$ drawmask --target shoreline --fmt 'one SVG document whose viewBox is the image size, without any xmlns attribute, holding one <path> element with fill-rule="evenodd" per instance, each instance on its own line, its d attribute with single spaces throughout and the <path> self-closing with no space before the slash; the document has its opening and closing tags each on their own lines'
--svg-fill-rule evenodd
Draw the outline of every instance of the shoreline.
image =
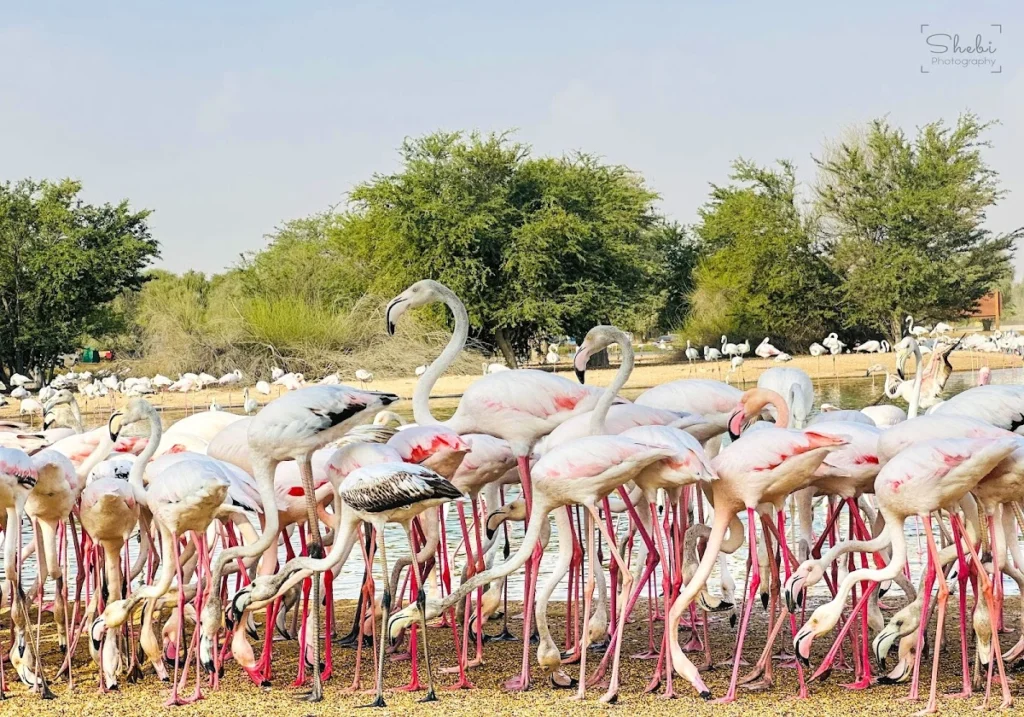
<svg viewBox="0 0 1024 717">
<path fill-rule="evenodd" d="M 879 364 L 891 372 L 895 372 L 895 354 L 844 354 L 837 357 L 834 363 L 832 357 L 796 356 L 792 361 L 781 363 L 759 358 L 748 358 L 738 370 L 731 372 L 727 361 L 683 363 L 648 363 L 636 365 L 624 388 L 628 391 L 641 391 L 666 382 L 686 378 L 725 380 L 737 385 L 754 384 L 762 372 L 773 367 L 794 367 L 803 369 L 816 382 L 864 378 L 869 367 Z M 205 410 L 213 401 L 226 410 L 242 409 L 243 385 L 229 388 L 211 388 L 186 394 L 162 392 L 148 397 L 159 410 L 178 411 Z M 957 351 L 950 357 L 955 372 L 972 371 L 984 366 L 995 369 L 1024 367 L 1021 357 L 1009 354 Z M 477 374 L 443 375 L 434 386 L 431 400 L 453 400 L 459 398 L 468 386 L 482 376 Z M 416 376 L 376 380 L 365 384 L 366 389 L 395 393 L 406 400 L 411 399 L 417 382 Z M 121 395 L 113 394 L 105 398 L 90 399 L 77 395 L 83 413 L 106 414 L 127 402 Z M 617 370 L 613 368 L 587 371 L 587 383 L 596 386 L 608 386 Z M 250 386 L 250 395 L 263 405 L 286 392 L 282 388 L 274 385 L 269 396 L 260 395 Z M 19 402 L 12 400 L 9 404 L 0 408 L 0 418 L 19 420 Z M 576 382 L 570 361 L 567 357 L 556 368 L 556 372 Z M 360 387 L 360 383 L 354 379 L 344 382 L 349 386 Z"/>
</svg>

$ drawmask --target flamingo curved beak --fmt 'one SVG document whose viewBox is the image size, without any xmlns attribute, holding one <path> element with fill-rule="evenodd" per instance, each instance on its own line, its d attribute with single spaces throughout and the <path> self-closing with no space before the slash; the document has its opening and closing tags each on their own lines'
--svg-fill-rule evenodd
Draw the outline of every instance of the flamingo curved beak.
<svg viewBox="0 0 1024 717">
<path fill-rule="evenodd" d="M 805 624 L 793 639 L 794 651 L 798 660 L 802 663 L 805 668 L 810 666 L 809 660 L 811 647 L 814 637 L 813 631 L 809 626 Z"/>
<path fill-rule="evenodd" d="M 872 647 L 876 662 L 880 669 L 885 669 L 886 663 L 886 658 L 893 644 L 899 636 L 899 628 L 891 623 L 883 628 L 873 640 Z"/>
<path fill-rule="evenodd" d="M 745 409 L 741 407 L 734 412 L 730 417 L 728 421 L 728 431 L 729 435 L 732 440 L 737 440 L 742 432 L 746 419 Z"/>
<path fill-rule="evenodd" d="M 585 341 L 577 351 L 573 360 L 573 364 L 576 376 L 581 384 L 585 384 L 585 375 L 589 359 L 591 355 L 591 350 Z"/>
<path fill-rule="evenodd" d="M 396 323 L 398 319 L 408 306 L 403 306 L 407 300 L 401 295 L 393 299 L 387 306 L 385 314 L 386 322 L 386 329 L 389 336 L 395 336 Z"/>
</svg>

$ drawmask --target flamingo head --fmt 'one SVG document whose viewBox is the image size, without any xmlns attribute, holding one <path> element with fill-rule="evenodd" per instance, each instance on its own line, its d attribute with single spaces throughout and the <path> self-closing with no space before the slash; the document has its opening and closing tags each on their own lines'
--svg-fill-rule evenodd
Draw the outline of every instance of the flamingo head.
<svg viewBox="0 0 1024 717">
<path fill-rule="evenodd" d="M 526 519 L 526 509 L 525 500 L 518 499 L 504 505 L 492 512 L 487 516 L 485 524 L 487 539 L 491 540 L 500 527 L 506 520 L 523 521 Z"/>
<path fill-rule="evenodd" d="M 773 391 L 762 388 L 754 388 L 747 391 L 742 395 L 736 410 L 731 415 L 728 422 L 728 429 L 730 437 L 735 441 L 741 433 L 760 418 L 762 410 L 769 404 L 775 405 L 777 413 L 776 424 L 783 427 L 787 426 L 789 419 L 788 407 L 783 397 Z"/>
<path fill-rule="evenodd" d="M 838 622 L 843 603 L 836 603 L 834 600 L 818 607 L 793 639 L 794 650 L 798 659 L 805 667 L 809 665 L 810 653 L 813 640 L 817 637 L 826 634 L 832 630 Z"/>
<path fill-rule="evenodd" d="M 795 613 L 803 604 L 807 589 L 820 581 L 824 573 L 821 563 L 815 559 L 803 562 L 787 581 L 784 587 L 784 598 L 791 613 Z"/>
<path fill-rule="evenodd" d="M 915 636 L 920 622 L 920 603 L 912 602 L 896 613 L 876 636 L 872 643 L 872 650 L 878 665 L 881 669 L 885 668 L 886 658 L 896 640 L 909 636 Z M 902 644 L 900 652 L 902 653 Z"/>
<path fill-rule="evenodd" d="M 599 325 L 592 328 L 587 334 L 584 340 L 577 350 L 573 362 L 576 375 L 581 384 L 585 384 L 585 374 L 589 358 L 593 355 L 603 350 L 613 343 L 618 343 L 621 347 L 629 343 L 629 337 L 618 328 L 610 325 Z"/>
<path fill-rule="evenodd" d="M 440 300 L 445 293 L 452 293 L 445 286 L 433 280 L 425 279 L 415 283 L 389 302 L 386 308 L 386 326 L 388 334 L 393 336 L 395 332 L 395 326 L 400 316 L 409 309 L 425 305 Z"/>
</svg>

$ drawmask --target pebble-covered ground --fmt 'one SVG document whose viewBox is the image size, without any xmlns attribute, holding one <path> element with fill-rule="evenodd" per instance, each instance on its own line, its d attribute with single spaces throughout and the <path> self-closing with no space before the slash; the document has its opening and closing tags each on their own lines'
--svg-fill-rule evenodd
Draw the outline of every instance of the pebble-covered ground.
<svg viewBox="0 0 1024 717">
<path fill-rule="evenodd" d="M 423 705 L 416 703 L 423 693 L 387 692 L 387 709 L 369 713 L 405 715 L 501 715 L 575 715 L 614 712 L 649 715 L 746 715 L 781 714 L 819 717 L 826 714 L 905 715 L 919 711 L 925 704 L 901 701 L 909 686 L 876 686 L 864 691 L 847 691 L 840 684 L 849 680 L 849 673 L 834 671 L 828 682 L 811 685 L 811 699 L 796 701 L 796 674 L 791 669 L 776 669 L 775 688 L 762 694 L 743 691 L 732 705 L 706 704 L 681 680 L 676 682 L 680 697 L 671 701 L 641 693 L 655 665 L 652 661 L 623 659 L 623 686 L 617 706 L 604 706 L 597 701 L 604 690 L 592 688 L 583 703 L 568 700 L 569 692 L 553 690 L 534 667 L 535 687 L 526 693 L 510 694 L 500 688 L 505 679 L 518 671 L 522 643 L 491 643 L 485 647 L 486 665 L 471 672 L 477 689 L 470 691 L 439 690 L 439 702 Z M 369 701 L 368 695 L 345 693 L 353 675 L 354 651 L 335 648 L 336 676 L 327 683 L 325 701 L 316 705 L 295 701 L 300 690 L 290 686 L 297 668 L 296 642 L 276 642 L 273 688 L 258 688 L 231 662 L 217 692 L 204 687 L 205 699 L 195 705 L 170 709 L 162 706 L 169 692 L 148 667 L 144 681 L 105 695 L 97 694 L 96 672 L 82 639 L 75 661 L 77 687 L 71 692 L 64 681 L 54 681 L 55 700 L 43 702 L 16 679 L 6 658 L 7 700 L 0 703 L 0 715 L 37 716 L 114 717 L 152 714 L 274 716 L 337 715 Z M 942 659 L 942 689 L 948 693 L 960 690 L 957 608 L 951 598 L 947 628 L 950 639 Z M 715 615 L 710 629 L 714 659 L 731 661 L 735 633 L 724 616 Z M 434 628 L 430 632 L 436 668 L 454 663 L 451 630 Z M 754 661 L 764 643 L 767 614 L 757 604 L 744 657 Z M 627 657 L 647 648 L 647 622 L 638 618 L 629 627 L 623 653 Z M 939 706 L 943 714 L 975 714 L 981 697 L 966 700 L 944 699 Z M 705 680 L 716 697 L 726 693 L 730 667 L 723 665 L 705 673 Z M 405 683 L 409 678 L 408 662 L 388 662 L 387 683 L 391 688 Z M 44 624 L 44 659 L 51 675 L 60 659 L 52 633 Z M 560 644 L 564 636 L 561 604 L 552 604 L 552 633 Z M 338 607 L 339 624 L 347 630 L 352 612 L 351 604 Z M 1014 631 L 1001 637 L 1004 650 L 1017 641 L 1016 622 L 1007 621 Z M 820 662 L 830 640 L 817 640 L 812 663 Z M 1011 685 L 1019 709 L 1024 709 L 1024 690 L 1019 683 Z M 1015 599 L 1006 600 L 1007 618 L 1018 613 Z M 439 686 L 453 684 L 452 675 L 438 675 Z M 8 644 L 7 613 L 2 616 L 4 644 Z M 371 688 L 371 672 L 365 672 L 362 686 Z M 498 633 L 501 624 L 492 622 L 486 632 Z M 921 670 L 925 681 L 930 673 L 930 663 Z M 512 631 L 518 633 L 521 623 L 512 620 Z M 589 665 L 595 666 L 600 656 L 594 654 Z M 570 665 L 566 670 L 575 675 L 579 668 Z"/>
</svg>

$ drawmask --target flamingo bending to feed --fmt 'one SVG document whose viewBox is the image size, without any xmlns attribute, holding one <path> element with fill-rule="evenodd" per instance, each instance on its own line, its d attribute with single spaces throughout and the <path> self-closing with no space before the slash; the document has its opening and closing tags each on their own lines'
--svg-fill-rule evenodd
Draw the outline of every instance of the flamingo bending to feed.
<svg viewBox="0 0 1024 717">
<path fill-rule="evenodd" d="M 793 645 L 799 659 L 808 665 L 811 645 L 815 637 L 829 632 L 838 622 L 847 596 L 857 582 L 868 581 L 869 585 L 861 599 L 864 603 L 879 582 L 891 579 L 903 569 L 907 551 L 904 525 L 907 518 L 917 514 L 924 523 L 929 555 L 922 614 L 928 614 L 927 604 L 940 560 L 931 527 L 931 512 L 945 508 L 950 509 L 954 525 L 959 524 L 952 507 L 970 491 L 1001 461 L 1019 447 L 1016 439 L 954 439 L 944 441 L 932 440 L 919 442 L 900 452 L 883 467 L 875 482 L 875 494 L 893 550 L 892 559 L 883 567 L 861 569 L 846 575 L 832 601 L 818 607 L 794 638 Z M 930 699 L 926 711 L 933 712 L 937 709 L 937 682 L 940 650 L 946 603 L 949 591 L 944 580 L 939 580 L 937 623 Z M 969 541 L 967 546 L 979 570 L 979 578 L 990 615 L 994 613 L 992 585 Z M 993 635 L 1003 688 L 1004 708 L 1012 703 L 998 647 L 998 637 Z M 843 629 L 816 676 L 828 671 L 847 628 Z M 921 654 L 922 631 L 918 637 L 917 661 Z"/>
<path fill-rule="evenodd" d="M 845 440 L 808 431 L 770 427 L 745 433 L 719 453 L 711 463 L 720 478 L 711 485 L 715 514 L 707 546 L 695 574 L 670 609 L 667 627 L 673 666 L 707 700 L 711 696 L 697 669 L 684 654 L 679 644 L 677 634 L 680 618 L 702 589 L 716 561 L 730 524 L 738 513 L 746 507 L 750 555 L 757 554 L 755 509 L 764 502 L 776 506 L 780 537 L 785 535 L 782 505 L 789 495 L 810 485 L 815 471 L 830 452 L 846 444 Z M 743 395 L 744 399 L 729 421 L 731 435 L 739 435 L 743 426 L 758 417 L 763 406 L 770 401 L 775 404 L 781 426 L 788 423 L 788 410 L 782 397 L 764 389 L 753 389 Z M 723 699 L 728 702 L 735 699 L 740 657 L 753 603 L 760 581 L 759 570 L 751 570 L 749 599 L 742 619 L 729 691 Z M 787 562 L 789 555 L 783 542 L 780 547 Z"/>
<path fill-rule="evenodd" d="M 344 386 L 318 385 L 295 390 L 269 403 L 250 421 L 247 433 L 251 458 L 266 520 L 263 532 L 258 540 L 248 545 L 229 548 L 222 551 L 212 565 L 210 586 L 218 586 L 225 566 L 235 559 L 261 555 L 277 540 L 279 525 L 274 482 L 276 467 L 281 461 L 293 459 L 298 463 L 307 504 L 307 518 L 310 529 L 309 555 L 318 559 L 324 556 L 317 515 L 311 457 L 315 450 L 343 436 L 352 426 L 370 421 L 378 410 L 398 400 L 398 395 L 360 391 Z M 221 625 L 222 608 L 218 591 L 212 590 L 201 612 L 200 660 L 214 669 L 215 637 Z M 321 608 L 319 575 L 314 575 L 312 590 L 313 631 L 307 638 L 314 645 L 313 686 L 306 699 L 319 702 L 323 697 L 320 669 L 319 621 Z"/>
<path fill-rule="evenodd" d="M 473 576 L 439 604 L 431 602 L 425 606 L 411 605 L 392 616 L 388 626 L 389 634 L 393 636 L 415 621 L 436 616 L 456 604 L 477 587 L 510 574 L 527 563 L 538 544 L 549 514 L 554 510 L 577 504 L 583 505 L 588 513 L 587 530 L 589 570 L 584 597 L 584 625 L 589 623 L 596 568 L 594 544 L 594 526 L 601 532 L 623 577 L 623 592 L 628 595 L 632 580 L 628 567 L 617 549 L 615 540 L 600 518 L 597 507 L 601 501 L 656 461 L 676 456 L 676 450 L 651 445 L 620 436 L 600 436 L 607 411 L 616 397 L 617 386 L 613 384 L 604 393 L 592 416 L 594 435 L 567 442 L 547 453 L 533 467 L 533 497 L 526 535 L 515 555 L 501 565 Z M 600 327 L 590 332 L 578 351 L 574 363 L 577 370 L 583 370 L 590 355 L 611 343 L 612 332 L 601 330 L 609 327 Z M 614 636 L 615 651 L 610 686 L 601 701 L 612 702 L 618 695 L 621 640 L 618 634 Z M 585 675 L 589 632 L 585 631 L 581 662 L 581 675 Z M 617 631 L 624 630 L 626 601 L 622 602 L 623 613 L 616 624 Z M 584 695 L 586 681 L 581 679 L 578 698 Z M 544 662 L 545 670 L 557 669 L 557 665 Z M 525 678 L 529 679 L 529 667 L 527 662 Z M 526 626 L 523 634 L 530 634 Z"/>
</svg>

